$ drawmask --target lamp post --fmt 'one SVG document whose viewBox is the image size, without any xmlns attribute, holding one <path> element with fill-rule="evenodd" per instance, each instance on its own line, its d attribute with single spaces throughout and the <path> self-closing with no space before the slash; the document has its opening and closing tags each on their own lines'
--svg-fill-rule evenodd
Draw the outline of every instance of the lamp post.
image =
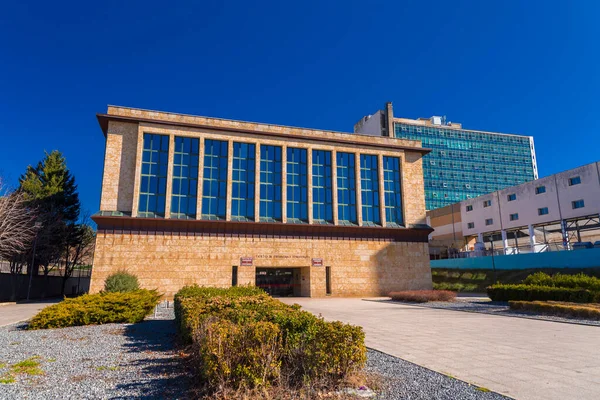
<svg viewBox="0 0 600 400">
<path fill-rule="evenodd" d="M 34 226 L 36 230 L 36 232 L 34 242 L 33 251 L 30 270 L 29 282 L 27 296 L 27 302 L 28 300 L 29 302 L 32 283 L 32 278 L 34 266 L 35 255 L 38 236 L 39 229 L 41 228 L 42 224 L 41 222 L 35 222 Z"/>
<path fill-rule="evenodd" d="M 493 274 L 494 278 L 493 276 L 494 283 L 496 283 L 496 270 L 495 265 L 494 250 L 493 243 L 493 239 L 490 235 L 491 254 L 492 260 Z"/>
</svg>

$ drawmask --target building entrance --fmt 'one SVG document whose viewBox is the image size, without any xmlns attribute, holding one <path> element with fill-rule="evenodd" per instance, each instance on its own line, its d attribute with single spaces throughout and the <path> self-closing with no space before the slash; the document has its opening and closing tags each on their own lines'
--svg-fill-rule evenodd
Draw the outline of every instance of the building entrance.
<svg viewBox="0 0 600 400">
<path fill-rule="evenodd" d="M 261 288 L 274 297 L 280 297 L 301 296 L 300 278 L 301 280 L 300 268 L 256 268 L 256 286 Z"/>
</svg>

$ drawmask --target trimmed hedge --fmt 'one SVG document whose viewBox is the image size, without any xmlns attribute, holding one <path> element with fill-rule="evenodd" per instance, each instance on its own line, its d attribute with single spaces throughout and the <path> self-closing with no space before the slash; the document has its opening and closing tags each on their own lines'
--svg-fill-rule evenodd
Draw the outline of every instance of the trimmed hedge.
<svg viewBox="0 0 600 400">
<path fill-rule="evenodd" d="M 266 295 L 265 291 L 257 287 L 251 286 L 238 286 L 227 288 L 203 287 L 196 285 L 182 287 L 174 296 L 174 306 L 175 318 L 182 340 L 187 343 L 191 343 L 191 332 L 192 322 L 198 325 L 199 321 L 192 321 L 192 316 L 194 313 L 193 308 L 197 307 L 199 300 L 195 300 L 189 302 L 183 299 L 208 299 L 214 297 L 224 296 L 231 298 L 246 296 L 262 295 Z"/>
<path fill-rule="evenodd" d="M 590 303 L 600 300 L 599 293 L 584 289 L 555 287 L 520 284 L 513 285 L 509 284 L 496 284 L 487 288 L 487 292 L 492 301 L 508 301 L 512 300 L 533 301 L 537 300 L 552 301 L 559 301 L 579 303 Z"/>
<path fill-rule="evenodd" d="M 538 301 L 529 302 L 525 301 L 509 301 L 510 309 L 515 310 L 537 312 L 537 313 L 577 318 L 596 319 L 600 319 L 600 306 L 596 305 L 585 305 L 569 303 L 562 303 Z"/>
<path fill-rule="evenodd" d="M 583 273 L 572 275 L 558 273 L 551 275 L 541 272 L 537 272 L 530 275 L 523 281 L 524 284 L 542 286 L 587 289 L 593 291 L 600 292 L 600 279 L 596 277 L 587 275 Z"/>
<path fill-rule="evenodd" d="M 161 297 L 156 290 L 141 289 L 134 291 L 121 293 L 119 292 L 111 293 L 87 294 L 79 297 L 66 299 L 59 303 L 45 308 L 30 320 L 28 329 L 43 329 L 112 323 L 135 323 L 140 322 L 151 313 Z"/>
<path fill-rule="evenodd" d="M 401 301 L 422 303 L 432 301 L 440 301 L 447 302 L 452 301 L 456 298 L 457 294 L 455 292 L 447 290 L 414 290 L 412 291 L 406 291 L 392 292 L 388 295 L 395 301 Z"/>
<path fill-rule="evenodd" d="M 320 384 L 324 382 L 335 384 L 352 372 L 363 367 L 366 361 L 366 351 L 363 328 L 337 322 L 328 322 L 310 313 L 301 310 L 298 305 L 290 306 L 272 298 L 259 289 L 248 287 L 224 289 L 185 287 L 175 297 L 175 307 L 180 333 L 183 339 L 192 343 L 200 374 L 211 388 L 246 388 L 265 387 L 283 382 L 285 387 L 298 387 L 309 382 Z"/>
</svg>

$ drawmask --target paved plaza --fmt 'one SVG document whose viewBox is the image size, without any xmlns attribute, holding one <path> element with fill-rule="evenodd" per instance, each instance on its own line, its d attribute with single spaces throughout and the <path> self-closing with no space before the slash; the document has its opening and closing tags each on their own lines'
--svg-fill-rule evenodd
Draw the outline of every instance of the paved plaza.
<svg viewBox="0 0 600 400">
<path fill-rule="evenodd" d="M 0 305 L 0 326 L 3 326 L 27 320 L 36 315 L 39 311 L 47 306 L 60 302 L 63 299 L 51 299 L 49 300 L 43 300 L 20 303 L 8 303 Z"/>
<path fill-rule="evenodd" d="M 282 300 L 287 303 L 298 303 L 306 310 L 322 315 L 329 320 L 338 320 L 362 326 L 366 333 L 366 346 L 428 368 L 518 399 L 600 399 L 600 328 L 596 327 L 521 318 L 435 309 L 394 303 L 375 299 L 339 299 L 291 298 Z"/>
</svg>

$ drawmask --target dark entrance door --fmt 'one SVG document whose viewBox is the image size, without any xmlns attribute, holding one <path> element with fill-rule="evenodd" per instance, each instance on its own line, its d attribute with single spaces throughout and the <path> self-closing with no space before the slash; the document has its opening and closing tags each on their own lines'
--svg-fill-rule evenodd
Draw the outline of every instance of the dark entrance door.
<svg viewBox="0 0 600 400">
<path fill-rule="evenodd" d="M 294 279 L 293 268 L 256 268 L 256 286 L 261 288 L 266 291 L 270 295 L 276 297 L 286 297 L 294 295 Z"/>
</svg>

